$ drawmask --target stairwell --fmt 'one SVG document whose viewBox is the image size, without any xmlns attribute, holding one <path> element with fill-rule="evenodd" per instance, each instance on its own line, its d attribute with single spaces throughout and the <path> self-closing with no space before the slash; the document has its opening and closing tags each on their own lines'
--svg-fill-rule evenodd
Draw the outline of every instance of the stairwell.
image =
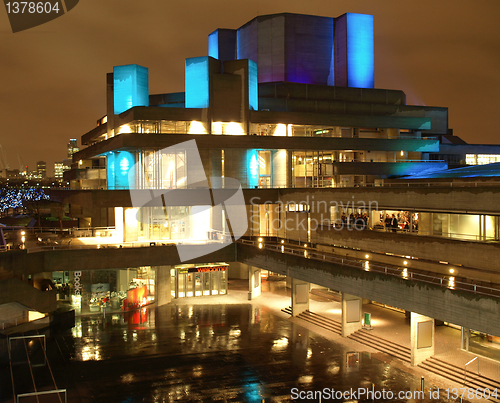
<svg viewBox="0 0 500 403">
<path fill-rule="evenodd" d="M 465 378 L 465 368 L 447 362 L 437 357 L 432 357 L 419 364 L 419 367 L 457 383 L 461 384 L 465 388 L 474 390 L 474 395 L 478 392 L 484 393 L 488 389 L 491 394 L 488 400 L 500 403 L 500 382 L 470 371 L 467 371 L 467 375 Z M 469 391 L 467 390 L 464 395 L 464 399 L 471 400 L 467 395 Z M 458 390 L 459 398 L 463 391 L 464 390 Z"/>
</svg>

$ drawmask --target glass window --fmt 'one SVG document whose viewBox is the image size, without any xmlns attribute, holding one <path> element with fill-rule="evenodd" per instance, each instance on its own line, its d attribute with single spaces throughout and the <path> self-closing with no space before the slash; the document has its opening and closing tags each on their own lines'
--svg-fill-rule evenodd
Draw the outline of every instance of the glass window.
<svg viewBox="0 0 500 403">
<path fill-rule="evenodd" d="M 226 271 L 221 271 L 220 274 L 221 281 L 220 282 L 220 294 L 227 294 L 227 288 Z"/>
<path fill-rule="evenodd" d="M 195 286 L 195 296 L 202 296 L 202 277 L 203 273 L 196 273 L 194 274 Z"/>
<path fill-rule="evenodd" d="M 186 277 L 187 275 L 182 273 L 178 273 L 178 297 L 181 298 L 182 298 L 186 296 Z"/>
<path fill-rule="evenodd" d="M 193 285 L 194 287 L 193 280 L 193 275 L 192 273 L 188 273 L 186 279 L 186 296 L 188 297 L 192 297 L 194 296 L 193 291 Z"/>
<path fill-rule="evenodd" d="M 211 275 L 212 273 L 208 272 L 210 273 L 203 273 L 203 295 L 211 295 L 211 287 L 210 289 Z"/>
<path fill-rule="evenodd" d="M 219 294 L 220 284 L 220 273 L 222 272 L 215 272 L 211 273 L 211 277 L 212 275 L 211 282 L 212 286 L 211 295 L 217 295 Z"/>
<path fill-rule="evenodd" d="M 173 298 L 177 298 L 176 293 L 176 271 L 175 269 L 171 269 L 170 271 L 171 279 L 170 286 L 171 284 L 171 297 Z"/>
</svg>

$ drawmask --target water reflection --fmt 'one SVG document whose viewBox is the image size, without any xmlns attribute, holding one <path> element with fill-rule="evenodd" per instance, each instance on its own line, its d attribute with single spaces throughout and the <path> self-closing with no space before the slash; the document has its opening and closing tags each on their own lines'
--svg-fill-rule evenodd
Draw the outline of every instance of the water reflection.
<svg viewBox="0 0 500 403">
<path fill-rule="evenodd" d="M 185 401 L 243 401 L 247 402 L 276 401 L 289 401 L 292 387 L 307 390 L 366 388 L 375 383 L 376 389 L 407 390 L 419 390 L 420 379 L 376 359 L 362 351 L 354 351 L 318 335 L 288 320 L 280 318 L 264 307 L 256 307 L 249 304 L 233 305 L 174 305 L 159 307 L 148 307 L 142 322 L 139 315 L 139 323 L 123 315 L 103 317 L 80 317 L 75 328 L 58 338 L 66 356 L 70 357 L 69 370 L 84 387 L 82 392 L 90 396 L 99 396 L 99 401 L 125 402 L 129 401 L 162 402 Z"/>
</svg>

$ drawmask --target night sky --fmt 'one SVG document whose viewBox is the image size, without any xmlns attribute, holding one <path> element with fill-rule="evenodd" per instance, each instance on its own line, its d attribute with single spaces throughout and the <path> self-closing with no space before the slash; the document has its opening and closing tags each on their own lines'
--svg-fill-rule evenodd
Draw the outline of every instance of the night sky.
<svg viewBox="0 0 500 403">
<path fill-rule="evenodd" d="M 41 26 L 13 34 L 4 8 L 0 6 L 0 140 L 11 168 L 19 168 L 19 156 L 30 170 L 35 169 L 37 160 L 47 160 L 48 173 L 52 175 L 53 163 L 66 157 L 66 145 L 70 138 L 77 138 L 94 127 L 97 120 L 105 114 L 106 73 L 111 72 L 114 65 L 134 63 L 149 67 L 150 94 L 184 91 L 184 58 L 208 55 L 208 34 L 218 28 L 237 28 L 258 15 L 287 12 L 337 17 L 346 12 L 374 14 L 375 34 L 375 84 L 376 88 L 399 89 L 406 92 L 408 104 L 449 107 L 449 128 L 469 143 L 500 143 L 500 0 L 300 0 L 253 0 L 249 1 L 209 0 L 167 1 L 163 0 L 83 0 L 67 14 Z"/>
</svg>

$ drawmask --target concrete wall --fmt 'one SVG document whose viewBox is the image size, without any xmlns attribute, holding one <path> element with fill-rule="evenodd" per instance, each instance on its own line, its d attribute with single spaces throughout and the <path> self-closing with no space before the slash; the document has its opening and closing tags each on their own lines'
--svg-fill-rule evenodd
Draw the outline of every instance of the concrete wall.
<svg viewBox="0 0 500 403">
<path fill-rule="evenodd" d="M 238 244 L 238 260 L 251 265 L 324 286 L 336 290 L 402 309 L 490 334 L 500 336 L 500 323 L 498 319 L 500 312 L 500 299 L 472 294 L 468 292 L 443 288 L 433 284 L 421 283 L 385 275 L 381 273 L 369 272 L 334 264 L 266 250 L 243 244 Z"/>
<path fill-rule="evenodd" d="M 14 272 L 16 276 L 26 275 L 44 272 L 73 270 L 77 271 L 107 269 L 117 269 L 130 267 L 174 265 L 191 262 L 202 263 L 209 263 L 236 260 L 235 254 L 236 244 L 230 244 L 222 249 L 203 256 L 204 246 L 192 245 L 192 256 L 200 256 L 194 259 L 182 262 L 179 257 L 176 246 L 159 246 L 136 248 L 114 248 L 53 250 L 31 253 L 24 251 L 16 251 L 0 254 L 0 267 L 9 272 Z"/>
<path fill-rule="evenodd" d="M 56 291 L 41 291 L 37 289 L 17 278 L 12 278 L 4 281 L 0 281 L 0 305 L 12 302 L 17 302 L 27 307 L 43 313 L 47 313 L 55 311 L 57 307 L 56 296 Z"/>
<path fill-rule="evenodd" d="M 394 185 L 394 187 L 356 188 L 272 189 L 244 189 L 245 202 L 249 205 L 253 198 L 254 203 L 274 202 L 281 201 L 285 203 L 290 202 L 323 201 L 330 205 L 334 203 L 356 203 L 356 207 L 364 204 L 374 209 L 407 210 L 445 212 L 498 214 L 500 202 L 500 188 L 491 186 L 485 187 L 452 187 L 448 184 L 440 187 L 414 187 L 410 188 L 406 185 Z M 50 190 L 50 195 L 58 200 L 77 205 L 90 207 L 94 206 L 105 207 L 132 207 L 130 191 L 126 190 L 86 190 L 72 191 Z M 198 200 L 203 200 L 200 191 L 193 189 L 178 189 L 169 191 L 169 198 L 165 201 L 170 205 L 196 205 Z M 225 177 L 246 178 L 246 164 L 241 161 L 246 158 L 246 153 L 238 153 L 229 155 L 226 151 L 225 159 Z M 240 137 L 264 138 L 267 136 L 233 136 Z M 228 191 L 228 196 L 232 194 L 230 190 L 224 189 L 220 192 Z M 151 192 L 148 190 L 136 190 L 135 192 Z M 246 183 L 242 182 L 242 188 Z"/>
</svg>

